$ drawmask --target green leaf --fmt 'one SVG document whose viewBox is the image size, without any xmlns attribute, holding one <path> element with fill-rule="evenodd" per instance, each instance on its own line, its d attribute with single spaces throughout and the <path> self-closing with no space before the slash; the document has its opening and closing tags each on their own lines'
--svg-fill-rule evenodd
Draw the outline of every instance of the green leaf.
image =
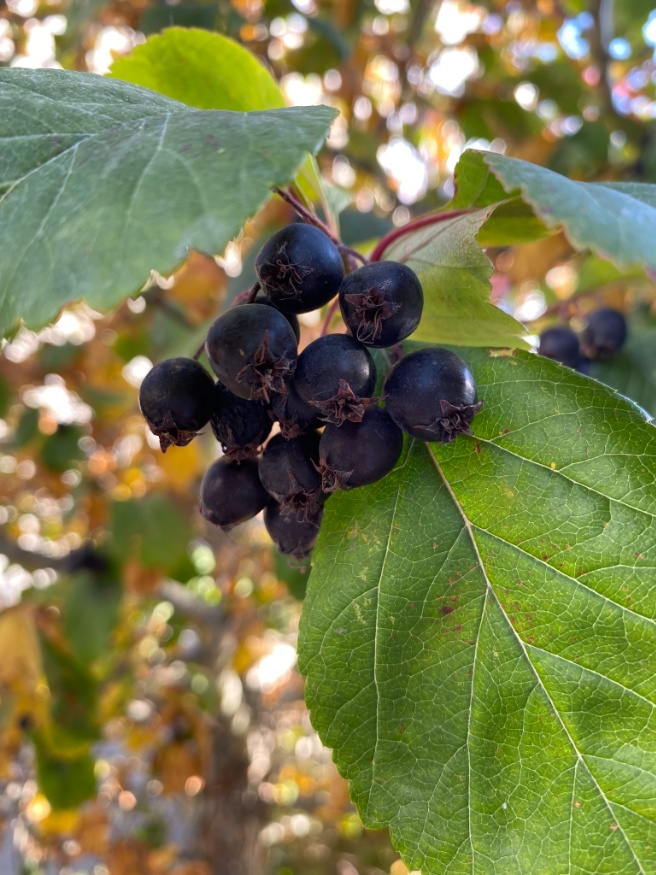
<svg viewBox="0 0 656 875">
<path fill-rule="evenodd" d="M 37 777 L 39 786 L 53 808 L 57 810 L 78 808 L 82 803 L 96 796 L 95 761 L 86 751 L 73 758 L 63 757 L 41 741 L 37 732 L 35 738 L 37 757 Z"/>
<path fill-rule="evenodd" d="M 247 111 L 281 108 L 285 106 L 285 101 L 275 80 L 258 59 L 237 43 L 219 34 L 202 30 L 174 27 L 150 38 L 143 44 L 135 48 L 130 55 L 113 61 L 110 77 L 145 87 L 178 101 L 200 109 Z"/>
<path fill-rule="evenodd" d="M 89 664 L 111 652 L 109 638 L 118 623 L 121 599 L 123 592 L 120 582 L 112 572 L 107 571 L 99 572 L 82 571 L 72 576 L 64 590 L 65 598 L 61 611 L 63 628 L 75 657 L 83 664 Z"/>
<path fill-rule="evenodd" d="M 415 271 L 423 286 L 425 301 L 421 323 L 413 338 L 430 342 L 474 346 L 515 347 L 525 344 L 520 335 L 526 332 L 521 324 L 489 302 L 492 266 L 476 241 L 476 235 L 491 213 L 489 208 L 464 213 L 420 228 L 401 236 L 385 249 L 384 258 L 405 263 Z"/>
<path fill-rule="evenodd" d="M 630 323 L 628 339 L 623 349 L 609 362 L 592 362 L 589 375 L 617 390 L 634 401 L 643 408 L 652 416 L 656 416 L 656 325 L 642 323 L 636 319 Z"/>
<path fill-rule="evenodd" d="M 87 666 L 68 651 L 65 643 L 49 639 L 42 635 L 41 640 L 44 667 L 50 691 L 50 720 L 48 726 L 48 739 L 53 749 L 65 756 L 75 756 L 87 747 L 89 743 L 96 741 L 100 734 L 99 723 L 97 711 L 99 691 L 94 679 Z"/>
<path fill-rule="evenodd" d="M 271 187 L 288 183 L 308 152 L 318 149 L 336 112 L 326 107 L 289 108 L 248 114 L 194 110 L 135 86 L 90 75 L 55 71 L 0 69 L 0 232 L 4 243 L 0 251 L 0 331 L 7 332 L 22 318 L 30 328 L 39 328 L 53 318 L 64 303 L 82 298 L 98 309 L 107 310 L 141 287 L 153 268 L 167 275 L 182 263 L 191 247 L 209 253 L 221 251 L 268 197 Z"/>
<path fill-rule="evenodd" d="M 144 567 L 163 569 L 172 576 L 177 568 L 185 563 L 193 533 L 189 520 L 172 498 L 164 493 L 153 492 L 139 500 L 117 501 L 112 503 L 110 528 L 112 539 L 110 543 L 113 559 L 124 562 L 131 558 L 138 558 Z"/>
<path fill-rule="evenodd" d="M 531 163 L 490 152 L 472 152 L 464 153 L 457 167 L 458 192 L 453 205 L 457 207 L 501 204 L 502 208 L 519 197 L 540 222 L 525 223 L 519 215 L 509 225 L 506 214 L 492 215 L 479 241 L 484 244 L 503 238 L 502 229 L 507 237 L 506 244 L 542 237 L 544 226 L 552 230 L 562 230 L 573 247 L 578 250 L 587 249 L 621 267 L 640 265 L 656 269 L 656 250 L 652 244 L 656 227 L 656 186 L 640 183 L 594 183 L 578 182 Z"/>
<path fill-rule="evenodd" d="M 277 109 L 285 106 L 285 101 L 278 84 L 259 59 L 238 43 L 224 36 L 198 29 L 173 27 L 160 34 L 151 37 L 127 56 L 117 59 L 112 66 L 110 76 L 145 87 L 199 109 L 242 111 Z M 321 202 L 329 220 L 337 227 L 336 220 L 337 214 L 330 203 L 315 160 L 312 155 L 308 155 L 296 179 L 297 184 L 309 203 Z"/>
<path fill-rule="evenodd" d="M 412 441 L 395 472 L 374 486 L 335 496 L 327 505 L 304 606 L 298 647 L 312 720 L 344 776 L 367 827 L 387 826 L 408 867 L 429 875 L 518 875 L 522 873 L 641 873 L 656 872 L 656 600 L 656 429 L 641 418 L 631 403 L 600 384 L 530 354 L 491 358 L 478 349 L 465 352 L 485 404 L 472 423 L 475 436 L 432 447 Z"/>
</svg>

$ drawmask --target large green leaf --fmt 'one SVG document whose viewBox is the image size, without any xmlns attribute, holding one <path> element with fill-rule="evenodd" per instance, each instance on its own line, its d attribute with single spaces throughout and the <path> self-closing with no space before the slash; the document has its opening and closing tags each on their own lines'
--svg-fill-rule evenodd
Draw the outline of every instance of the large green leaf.
<svg viewBox="0 0 656 875">
<path fill-rule="evenodd" d="M 489 303 L 492 266 L 476 241 L 476 235 L 491 213 L 491 207 L 463 213 L 417 229 L 400 237 L 385 249 L 383 258 L 405 263 L 415 271 L 421 281 L 424 292 L 425 302 L 421 323 L 414 337 L 420 340 L 472 346 L 516 347 L 525 343 L 521 338 L 524 328 L 510 316 Z"/>
<path fill-rule="evenodd" d="M 629 325 L 629 336 L 625 346 L 612 360 L 605 362 L 597 361 L 590 364 L 590 376 L 616 389 L 639 404 L 652 416 L 656 416 L 656 326 L 652 323 L 635 319 Z"/>
<path fill-rule="evenodd" d="M 110 75 L 114 78 L 142 86 L 199 109 L 218 109 L 238 111 L 264 110 L 285 107 L 285 101 L 279 88 L 272 76 L 253 55 L 237 43 L 219 34 L 197 29 L 188 29 L 176 27 L 151 37 L 143 44 L 136 47 L 131 54 L 114 61 Z"/>
<path fill-rule="evenodd" d="M 530 354 L 493 358 L 474 350 L 467 353 L 485 406 L 472 422 L 475 435 L 444 446 L 411 442 L 396 471 L 376 485 L 329 499 L 304 606 L 300 638 L 300 666 L 307 679 L 307 699 L 314 723 L 346 778 L 366 826 L 386 826 L 409 867 L 428 875 L 527 875 L 651 873 L 656 871 L 656 431 L 627 400 L 598 383 Z"/>
<path fill-rule="evenodd" d="M 272 186 L 285 184 L 293 177 L 308 151 L 317 150 L 336 112 L 328 107 L 291 108 L 251 113 L 194 110 L 142 88 L 90 75 L 63 72 L 0 69 L 0 292 L 0 331 L 7 332 L 22 318 L 28 326 L 38 328 L 53 318 L 64 303 L 82 298 L 104 311 L 140 288 L 153 268 L 168 275 L 184 260 L 190 248 L 208 252 L 220 252 L 267 197 Z"/>
<path fill-rule="evenodd" d="M 456 170 L 458 189 L 454 203 L 455 207 L 466 207 L 499 204 L 499 211 L 494 213 L 479 240 L 486 245 L 493 241 L 511 243 L 541 237 L 545 228 L 562 230 L 575 249 L 588 249 L 621 267 L 640 265 L 656 269 L 656 249 L 653 244 L 656 227 L 656 186 L 642 183 L 588 183 L 571 180 L 545 168 L 520 160 L 489 152 L 467 151 L 461 159 Z M 529 220 L 523 212 L 529 207 L 539 221 Z"/>
<path fill-rule="evenodd" d="M 171 27 L 138 46 L 127 56 L 119 58 L 113 63 L 110 76 L 148 88 L 166 96 L 199 109 L 242 111 L 277 109 L 285 106 L 285 100 L 278 84 L 259 59 L 238 43 L 222 35 L 195 28 Z M 320 203 L 326 215 L 336 228 L 338 214 L 332 207 L 315 159 L 308 154 L 296 178 L 296 183 L 309 203 Z"/>
</svg>

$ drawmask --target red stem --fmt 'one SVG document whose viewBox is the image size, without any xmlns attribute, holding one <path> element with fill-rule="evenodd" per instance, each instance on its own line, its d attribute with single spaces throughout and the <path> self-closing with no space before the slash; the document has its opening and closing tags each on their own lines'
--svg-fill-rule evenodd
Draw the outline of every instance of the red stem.
<svg viewBox="0 0 656 875">
<path fill-rule="evenodd" d="M 388 247 L 399 238 L 420 228 L 435 224 L 473 212 L 470 208 L 458 210 L 448 211 L 419 218 L 390 232 L 381 239 L 369 256 L 370 262 L 375 262 L 380 260 L 381 256 Z"/>
</svg>

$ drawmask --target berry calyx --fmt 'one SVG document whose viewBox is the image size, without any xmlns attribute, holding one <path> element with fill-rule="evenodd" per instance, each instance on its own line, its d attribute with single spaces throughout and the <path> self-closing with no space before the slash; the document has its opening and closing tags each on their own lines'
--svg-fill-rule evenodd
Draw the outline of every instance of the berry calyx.
<svg viewBox="0 0 656 875">
<path fill-rule="evenodd" d="M 250 304 L 230 309 L 224 313 L 210 326 L 205 345 L 210 364 L 221 382 L 237 396 L 250 400 L 269 401 L 273 393 L 287 392 L 287 385 L 293 375 L 297 359 L 297 345 L 293 330 L 284 315 L 275 308 L 258 304 Z"/>
<path fill-rule="evenodd" d="M 376 382 L 376 367 L 367 348 L 354 338 L 343 334 L 333 334 L 321 337 L 309 344 L 299 357 L 294 380 L 294 385 L 301 399 L 318 411 L 321 419 L 339 426 L 348 421 L 359 422 L 370 404 Z"/>
<path fill-rule="evenodd" d="M 339 290 L 340 309 L 345 323 L 353 336 L 366 345 L 376 347 L 384 347 L 394 345 L 412 334 L 418 326 L 423 308 L 423 289 L 416 274 L 406 265 L 388 261 L 368 263 L 344 278 Z"/>
<path fill-rule="evenodd" d="M 298 223 L 286 226 L 271 237 L 258 253 L 255 264 L 256 274 L 265 294 L 280 310 L 290 313 L 304 313 L 320 308 L 336 295 L 344 273 L 342 257 L 337 247 L 325 233 L 315 226 Z"/>
<path fill-rule="evenodd" d="M 538 353 L 571 368 L 576 369 L 580 367 L 582 358 L 578 336 L 568 326 L 555 326 L 542 332 L 539 342 Z"/>
<path fill-rule="evenodd" d="M 300 520 L 295 517 L 284 514 L 280 506 L 272 499 L 267 505 L 264 512 L 264 522 L 266 529 L 279 551 L 284 554 L 293 556 L 299 560 L 307 557 L 311 552 L 316 542 L 323 513 L 323 507 L 319 506 L 316 510 L 305 518 Z"/>
<path fill-rule="evenodd" d="M 162 451 L 166 452 L 169 446 L 186 446 L 208 422 L 212 413 L 214 401 L 214 381 L 208 372 L 195 360 L 181 357 L 166 360 L 154 366 L 144 379 L 139 390 L 139 402 L 141 411 L 150 429 L 159 439 Z"/>
<path fill-rule="evenodd" d="M 320 460 L 318 470 L 321 475 L 323 493 L 331 493 L 341 489 L 349 489 L 373 483 L 383 478 L 393 469 L 401 455 L 403 444 L 403 433 L 385 410 L 371 406 L 364 414 L 362 421 L 358 423 L 346 422 L 340 427 L 328 424 L 321 438 L 319 446 Z"/>
<path fill-rule="evenodd" d="M 253 517 L 263 509 L 270 497 L 260 482 L 257 462 L 252 459 L 239 462 L 222 457 L 211 465 L 206 472 L 201 483 L 200 494 L 200 511 L 204 518 L 226 531 Z"/>
<path fill-rule="evenodd" d="M 587 324 L 581 335 L 582 346 L 588 358 L 604 361 L 610 360 L 625 343 L 628 331 L 626 321 L 622 313 L 612 308 L 601 308 L 589 313 Z"/>
<path fill-rule="evenodd" d="M 395 365 L 386 378 L 384 386 L 384 397 L 388 413 L 400 428 L 409 435 L 423 441 L 451 442 L 460 434 L 469 434 L 471 421 L 483 404 L 476 400 L 476 386 L 472 375 L 464 361 L 449 350 L 434 347 L 421 349 L 408 355 Z"/>
</svg>

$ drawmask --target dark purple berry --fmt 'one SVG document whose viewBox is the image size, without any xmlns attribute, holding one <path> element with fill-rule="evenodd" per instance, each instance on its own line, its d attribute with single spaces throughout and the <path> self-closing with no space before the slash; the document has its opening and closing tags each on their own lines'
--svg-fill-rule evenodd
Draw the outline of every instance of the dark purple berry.
<svg viewBox="0 0 656 875">
<path fill-rule="evenodd" d="M 258 279 L 269 300 L 282 310 L 289 313 L 304 313 L 320 308 L 336 295 L 344 273 L 342 257 L 337 247 L 324 232 L 314 226 L 297 223 L 286 226 L 271 237 L 257 255 L 255 268 Z"/>
<path fill-rule="evenodd" d="M 323 513 L 323 507 L 319 506 L 313 513 L 304 519 L 300 519 L 284 514 L 278 504 L 273 500 L 268 503 L 264 513 L 264 523 L 268 533 L 281 553 L 294 556 L 298 559 L 304 559 L 310 554 L 316 542 Z"/>
<path fill-rule="evenodd" d="M 322 420 L 339 425 L 348 420 L 359 422 L 370 403 L 376 383 L 376 369 L 372 358 L 365 346 L 351 336 L 343 334 L 331 334 L 319 338 L 310 344 L 299 356 L 294 385 L 301 399 L 316 408 Z"/>
<path fill-rule="evenodd" d="M 208 422 L 212 413 L 214 400 L 214 381 L 202 365 L 192 359 L 179 357 L 166 360 L 154 366 L 142 382 L 139 393 L 140 409 L 150 429 L 158 437 L 163 453 L 170 445 L 186 446 Z"/>
<path fill-rule="evenodd" d="M 375 347 L 386 347 L 396 344 L 413 333 L 419 324 L 423 307 L 423 291 L 418 277 L 408 266 L 399 263 L 382 261 L 367 264 L 345 277 L 339 289 L 339 300 L 342 317 L 351 334 L 364 344 Z"/>
<path fill-rule="evenodd" d="M 210 423 L 216 439 L 220 442 L 225 453 L 230 459 L 240 460 L 254 456 L 271 431 L 272 423 L 267 406 L 263 403 L 240 398 L 218 382 L 215 387 L 215 401 Z"/>
<path fill-rule="evenodd" d="M 623 314 L 613 308 L 601 308 L 589 313 L 587 324 L 581 335 L 582 346 L 586 355 L 591 359 L 606 361 L 611 359 L 625 343 L 627 336 L 627 324 Z"/>
<path fill-rule="evenodd" d="M 300 325 L 297 316 L 292 313 L 285 313 L 272 302 L 266 295 L 261 288 L 257 293 L 253 302 L 252 303 L 262 304 L 266 306 L 272 307 L 282 312 L 289 323 L 295 335 L 297 342 L 300 340 Z M 246 301 L 242 301 L 237 305 L 240 306 L 246 304 Z"/>
<path fill-rule="evenodd" d="M 200 511 L 204 518 L 226 531 L 253 517 L 264 508 L 270 497 L 259 480 L 258 465 L 255 460 L 249 459 L 241 462 L 233 461 L 223 457 L 213 463 L 207 470 L 201 483 L 200 494 Z"/>
<path fill-rule="evenodd" d="M 346 422 L 340 427 L 328 425 L 321 436 L 319 469 L 322 477 L 322 489 L 326 494 L 342 489 L 349 489 L 373 483 L 385 477 L 395 466 L 402 452 L 403 442 L 403 433 L 384 409 L 369 407 L 360 423 Z"/>
<path fill-rule="evenodd" d="M 287 515 L 302 519 L 314 513 L 324 497 L 321 494 L 322 477 L 318 470 L 319 456 L 319 434 L 314 433 L 286 441 L 280 434 L 272 438 L 265 449 L 259 463 L 260 481 L 267 491 L 280 505 L 280 510 L 283 516 Z"/>
<path fill-rule="evenodd" d="M 271 406 L 271 413 L 280 426 L 280 432 L 287 441 L 314 430 L 322 426 L 317 409 L 303 401 L 298 394 L 292 381 L 286 394 L 277 394 L 272 397 Z"/>
<path fill-rule="evenodd" d="M 555 326 L 544 331 L 540 336 L 538 351 L 540 355 L 547 357 L 571 368 L 576 369 L 580 366 L 582 358 L 578 336 L 571 329 L 565 326 Z"/>
<path fill-rule="evenodd" d="M 284 315 L 275 308 L 258 304 L 251 304 L 246 306 L 232 308 L 221 315 L 210 327 L 205 344 L 209 361 L 220 381 L 233 393 L 249 400 L 269 401 L 273 393 L 285 391 L 296 367 L 297 355 L 297 344 L 293 331 Z"/>
<path fill-rule="evenodd" d="M 411 436 L 424 441 L 437 441 L 448 443 L 461 433 L 470 434 L 469 424 L 483 404 L 476 401 L 476 386 L 472 375 L 464 361 L 446 349 L 432 347 L 418 350 L 404 357 L 389 373 L 384 383 L 384 397 L 388 413 L 400 428 Z"/>
</svg>

